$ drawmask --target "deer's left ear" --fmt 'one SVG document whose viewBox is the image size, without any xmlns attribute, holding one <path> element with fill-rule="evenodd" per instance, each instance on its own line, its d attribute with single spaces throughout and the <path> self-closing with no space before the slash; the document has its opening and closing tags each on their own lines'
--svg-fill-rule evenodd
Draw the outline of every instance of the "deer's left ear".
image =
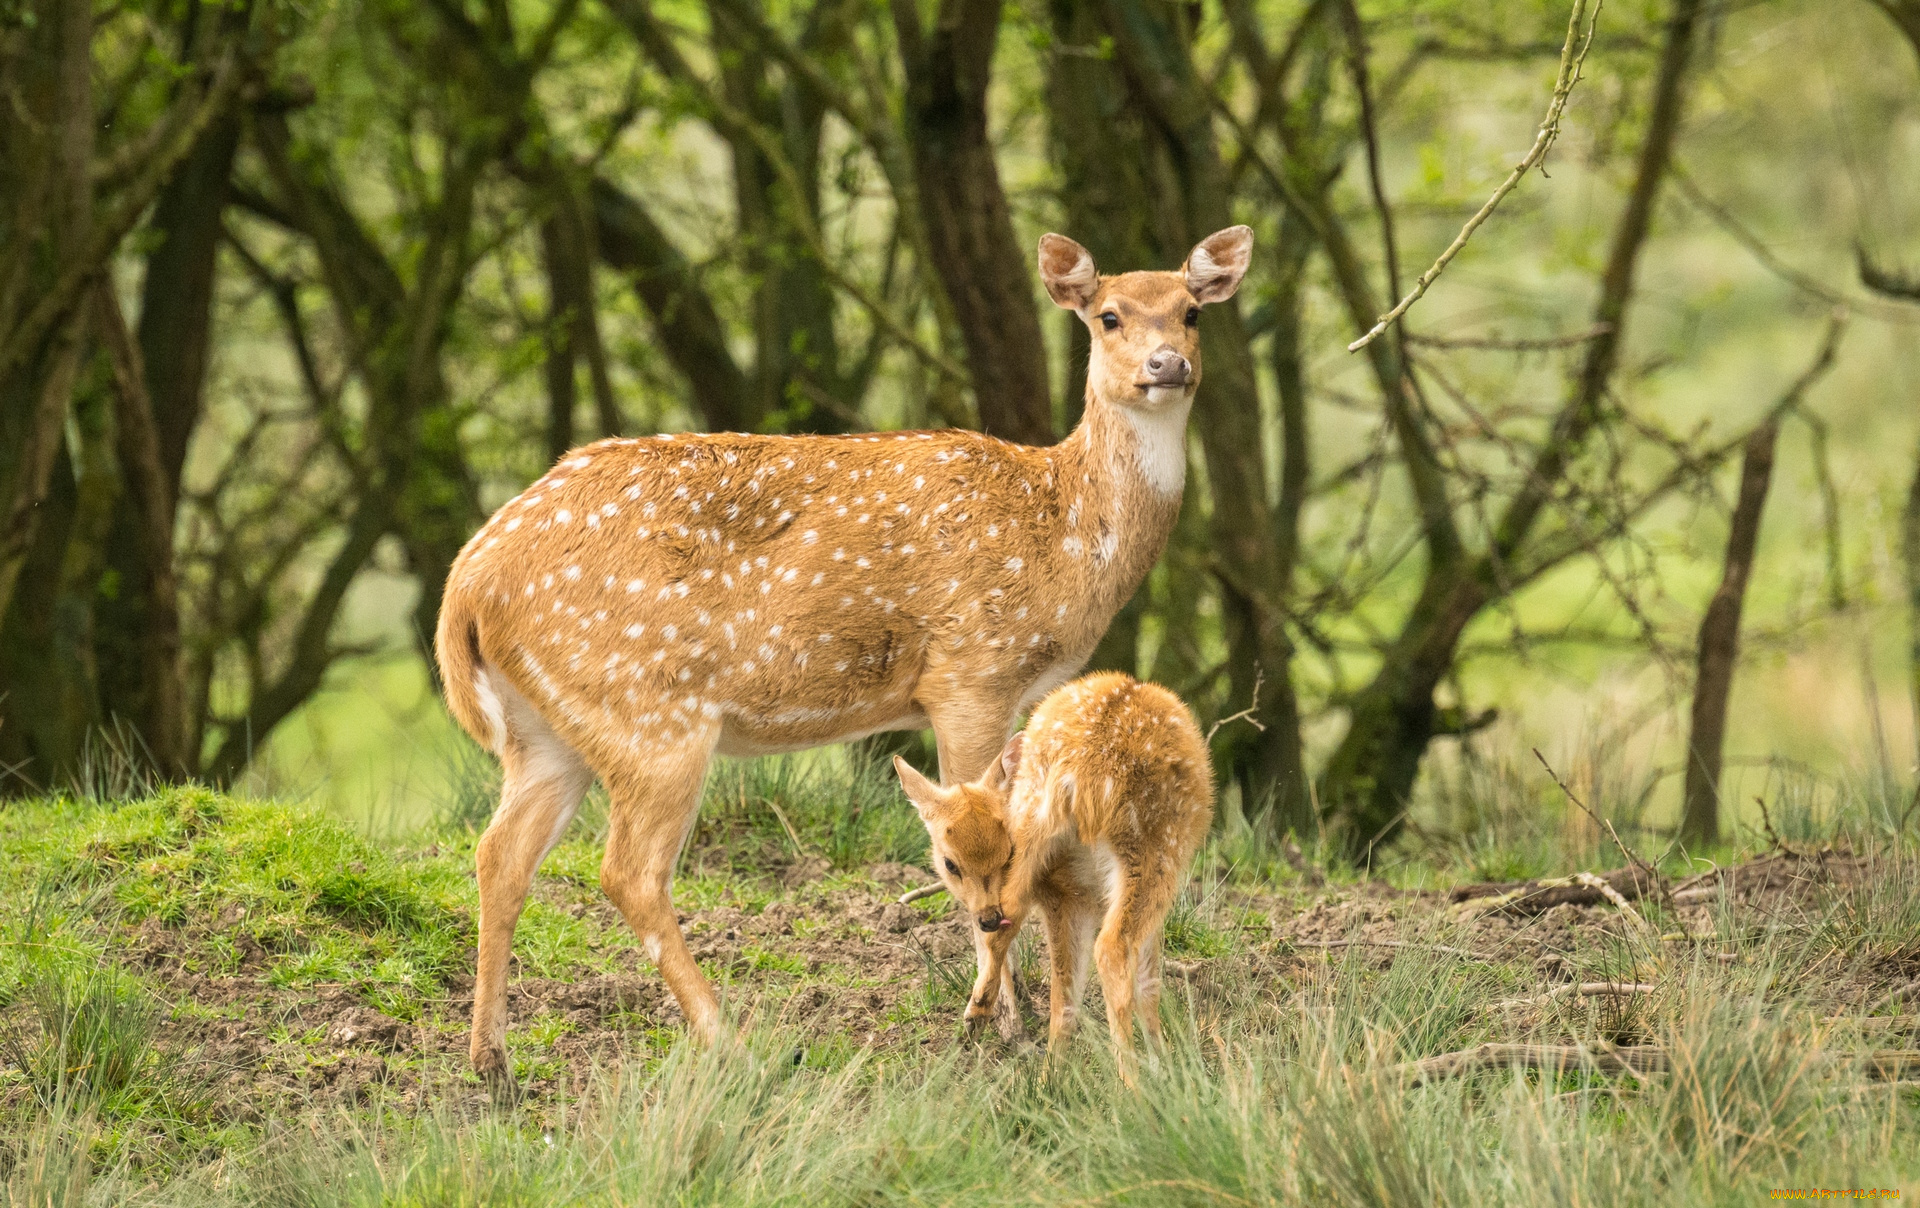
<svg viewBox="0 0 1920 1208">
<path fill-rule="evenodd" d="M 1188 290 L 1199 303 L 1206 304 L 1227 300 L 1236 292 L 1250 265 L 1253 233 L 1246 225 L 1236 225 L 1210 235 L 1193 248 L 1182 270 Z"/>
<path fill-rule="evenodd" d="M 1023 750 L 1024 732 L 1016 732 L 1008 741 L 985 777 L 986 787 L 997 790 L 1011 784 L 1017 773 Z"/>
</svg>

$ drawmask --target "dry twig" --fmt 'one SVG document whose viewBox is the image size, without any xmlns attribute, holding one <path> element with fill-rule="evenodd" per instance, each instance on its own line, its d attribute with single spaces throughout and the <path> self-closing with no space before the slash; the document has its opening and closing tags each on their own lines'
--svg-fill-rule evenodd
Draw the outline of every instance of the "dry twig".
<svg viewBox="0 0 1920 1208">
<path fill-rule="evenodd" d="M 1587 1065 L 1609 1073 L 1630 1073 L 1637 1077 L 1667 1071 L 1670 1063 L 1666 1051 L 1659 1045 L 1615 1046 L 1553 1045 L 1485 1043 L 1475 1047 L 1394 1066 L 1393 1071 L 1410 1077 L 1410 1087 L 1440 1078 L 1462 1076 L 1488 1069 L 1521 1068 L 1557 1071 Z M 1920 1050 L 1880 1050 L 1860 1054 L 1868 1074 L 1877 1080 L 1890 1081 L 1920 1070 Z M 1831 1062 L 1844 1062 L 1856 1055 L 1839 1052 L 1824 1055 Z"/>
<path fill-rule="evenodd" d="M 1282 942 L 1296 948 L 1309 948 L 1329 950 L 1353 947 L 1373 947 L 1429 951 L 1459 956 L 1463 958 L 1486 963 L 1494 963 L 1495 957 L 1452 946 L 1403 941 L 1367 940 L 1312 941 L 1289 939 Z"/>
<path fill-rule="evenodd" d="M 1567 798 L 1571 802 L 1597 823 L 1604 826 L 1617 848 L 1629 862 L 1647 874 L 1653 887 L 1659 889 L 1665 895 L 1670 892 L 1653 866 L 1621 840 L 1610 820 L 1603 819 L 1583 802 L 1557 774 L 1538 749 L 1534 747 L 1533 752 L 1542 766 Z"/>
<path fill-rule="evenodd" d="M 1625 897 L 1610 883 L 1592 873 L 1583 871 L 1575 874 L 1574 880 L 1578 884 L 1593 889 L 1605 898 L 1638 927 L 1649 932 L 1654 930 L 1649 922 L 1635 910 Z"/>
<path fill-rule="evenodd" d="M 1347 347 L 1354 353 L 1377 339 L 1389 326 L 1403 316 L 1423 294 L 1499 204 L 1543 158 L 1557 136 L 1562 114 L 1593 41 L 1594 28 L 1601 6 L 1596 2 L 1583 39 L 1580 35 L 1580 22 L 1587 9 L 1586 0 L 1574 0 L 1558 73 L 1550 102 L 1531 149 L 1425 273 L 1417 280 L 1409 293 L 1377 322 L 1371 330 Z"/>
<path fill-rule="evenodd" d="M 900 904 L 908 904 L 946 892 L 946 886 L 937 881 L 931 884 L 918 887 L 910 890 L 901 895 L 898 900 Z"/>
<path fill-rule="evenodd" d="M 1238 720 L 1245 720 L 1263 733 L 1267 726 L 1257 718 L 1259 696 L 1264 678 L 1263 668 L 1256 666 L 1256 679 L 1252 691 L 1252 701 L 1249 707 L 1230 715 L 1218 719 L 1209 727 L 1204 740 L 1209 746 L 1216 732 L 1225 725 Z"/>
<path fill-rule="evenodd" d="M 1591 982 L 1587 983 L 1568 983 L 1539 996 L 1506 1000 L 1494 1004 L 1496 1009 L 1544 1005 L 1568 997 L 1629 997 L 1641 994 L 1651 994 L 1657 991 L 1658 985 L 1648 983 Z"/>
</svg>

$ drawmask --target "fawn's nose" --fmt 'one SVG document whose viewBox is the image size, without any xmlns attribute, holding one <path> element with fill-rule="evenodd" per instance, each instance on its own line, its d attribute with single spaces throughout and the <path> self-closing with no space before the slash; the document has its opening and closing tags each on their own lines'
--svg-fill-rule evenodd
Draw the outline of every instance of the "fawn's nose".
<svg viewBox="0 0 1920 1208">
<path fill-rule="evenodd" d="M 998 907 L 989 907 L 976 914 L 976 921 L 980 929 L 984 932 L 990 933 L 995 932 L 1002 928 L 1006 921 Z"/>
<path fill-rule="evenodd" d="M 1155 386 L 1183 386 L 1191 379 L 1191 363 L 1170 345 L 1163 344 L 1149 356 L 1143 367 L 1147 378 L 1146 385 Z"/>
</svg>

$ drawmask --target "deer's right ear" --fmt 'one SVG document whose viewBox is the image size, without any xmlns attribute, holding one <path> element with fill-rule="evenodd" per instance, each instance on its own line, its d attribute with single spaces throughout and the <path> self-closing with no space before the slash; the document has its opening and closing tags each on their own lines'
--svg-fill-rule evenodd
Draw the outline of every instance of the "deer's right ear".
<svg viewBox="0 0 1920 1208">
<path fill-rule="evenodd" d="M 1023 749 L 1024 732 L 1015 732 L 1008 741 L 988 772 L 986 779 L 990 788 L 999 789 L 1009 786 L 1016 777 Z"/>
<path fill-rule="evenodd" d="M 947 791 L 929 780 L 897 754 L 892 761 L 904 791 L 923 819 L 929 821 L 943 810 L 947 800 Z"/>
<path fill-rule="evenodd" d="M 1073 240 L 1059 234 L 1047 233 L 1039 240 L 1038 259 L 1040 275 L 1050 296 L 1057 305 L 1068 310 L 1083 311 L 1093 300 L 1098 288 L 1098 274 L 1093 258 L 1085 248 Z"/>
</svg>

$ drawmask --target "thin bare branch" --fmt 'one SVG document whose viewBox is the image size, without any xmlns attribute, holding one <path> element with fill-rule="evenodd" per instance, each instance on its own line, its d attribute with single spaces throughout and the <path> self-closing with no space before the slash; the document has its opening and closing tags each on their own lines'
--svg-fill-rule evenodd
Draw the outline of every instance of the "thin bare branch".
<svg viewBox="0 0 1920 1208">
<path fill-rule="evenodd" d="M 1373 328 L 1348 346 L 1348 352 L 1356 352 L 1373 342 L 1417 302 L 1472 236 L 1527 173 L 1540 163 L 1558 135 L 1562 113 L 1591 47 L 1601 3 L 1595 2 L 1582 39 L 1579 22 L 1587 13 L 1587 0 L 1575 0 L 1562 50 L 1559 70 L 1550 102 L 1532 148 L 1463 228 L 1430 268 L 1415 283 L 1411 290 L 1397 305 L 1378 320 Z"/>
</svg>

